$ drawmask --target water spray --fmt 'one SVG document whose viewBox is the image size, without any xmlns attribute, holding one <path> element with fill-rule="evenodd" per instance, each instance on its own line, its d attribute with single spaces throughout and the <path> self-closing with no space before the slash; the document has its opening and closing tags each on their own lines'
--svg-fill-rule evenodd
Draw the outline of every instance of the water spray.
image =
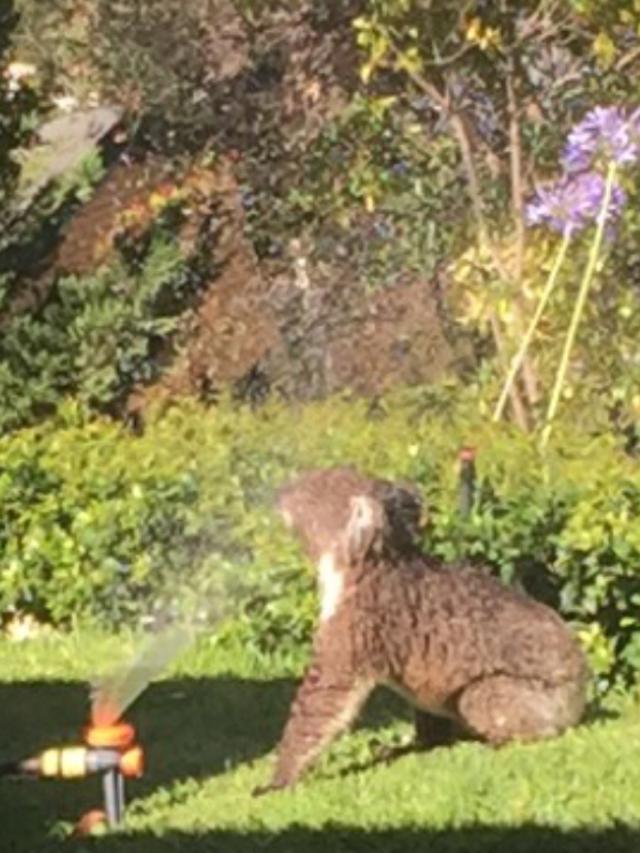
<svg viewBox="0 0 640 853">
<path fill-rule="evenodd" d="M 102 679 L 92 687 L 90 721 L 83 731 L 82 743 L 48 748 L 36 756 L 0 765 L 0 775 L 46 780 L 79 780 L 96 775 L 101 776 L 104 810 L 91 812 L 79 822 L 80 831 L 89 831 L 97 822 L 105 822 L 109 828 L 116 828 L 123 820 L 125 808 L 125 780 L 140 778 L 144 770 L 144 751 L 137 742 L 135 728 L 121 718 L 123 714 L 156 675 L 181 651 L 191 642 L 192 636 L 187 630 L 172 628 L 154 637 L 142 649 L 130 664 L 117 670 L 111 675 Z"/>
</svg>

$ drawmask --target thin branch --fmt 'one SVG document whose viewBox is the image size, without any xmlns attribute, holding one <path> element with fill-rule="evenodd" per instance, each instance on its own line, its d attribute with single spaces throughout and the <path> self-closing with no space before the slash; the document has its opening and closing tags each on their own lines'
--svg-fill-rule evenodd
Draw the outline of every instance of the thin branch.
<svg viewBox="0 0 640 853">
<path fill-rule="evenodd" d="M 640 44 L 623 55 L 615 64 L 614 69 L 617 72 L 621 72 L 639 58 L 640 58 Z"/>
<path fill-rule="evenodd" d="M 513 50 L 518 50 L 526 43 L 534 39 L 539 43 L 544 42 L 550 39 L 559 44 L 565 44 L 568 40 L 567 38 L 563 39 L 559 36 L 566 28 L 575 31 L 574 22 L 570 14 L 564 15 L 561 19 L 554 20 L 551 13 L 544 18 L 534 22 L 529 29 L 525 29 L 514 41 L 510 48 Z M 585 33 L 581 29 L 580 35 L 584 37 Z M 551 11 L 556 12 L 557 8 Z"/>
<path fill-rule="evenodd" d="M 495 268 L 502 281 L 509 282 L 509 276 L 494 244 L 490 237 L 483 206 L 480 186 L 469 139 L 462 115 L 458 112 L 451 112 L 449 95 L 442 92 L 416 69 L 404 66 L 404 70 L 417 87 L 441 108 L 444 113 L 449 116 L 451 127 L 460 149 L 462 160 L 468 183 L 473 213 L 477 228 L 479 245 L 489 250 Z M 525 409 L 516 386 L 512 384 L 509 394 L 516 422 L 525 431 L 529 430 Z M 507 370 L 508 367 L 504 345 L 497 315 L 493 311 L 490 320 L 493 335 L 499 357 Z M 403 58 L 389 31 L 387 32 L 388 43 L 397 61 Z"/>
<path fill-rule="evenodd" d="M 488 243 L 488 230 L 486 225 L 479 183 L 475 167 L 471 148 L 462 117 L 458 112 L 452 112 L 450 96 L 441 92 L 438 88 L 414 68 L 402 66 L 402 53 L 393 40 L 389 37 L 389 44 L 396 60 L 400 60 L 400 65 L 417 87 L 421 90 L 448 115 L 451 126 L 461 151 L 464 169 L 468 179 L 474 216 L 482 241 Z"/>
<path fill-rule="evenodd" d="M 509 140 L 512 207 L 516 240 L 516 253 L 513 280 L 517 293 L 514 308 L 514 314 L 517 326 L 516 333 L 521 337 L 524 328 L 522 298 L 522 285 L 526 236 L 524 218 L 524 199 L 522 147 L 519 111 L 515 89 L 513 63 L 513 59 L 509 59 L 506 80 L 507 101 L 509 122 Z M 523 379 L 526 392 L 530 404 L 535 404 L 539 398 L 537 377 L 529 358 L 525 356 L 522 361 Z"/>
<path fill-rule="evenodd" d="M 513 46 L 518 46 L 534 37 L 537 37 L 544 33 L 548 33 L 554 28 L 553 19 L 555 15 L 562 7 L 564 0 L 553 0 L 549 3 L 542 1 L 538 7 L 523 24 L 521 37 L 516 42 Z M 571 18 L 571 15 L 565 15 L 564 20 L 568 22 Z M 555 25 L 556 33 L 560 22 L 556 21 Z"/>
<path fill-rule="evenodd" d="M 510 168 L 512 203 L 516 241 L 515 281 L 518 285 L 522 282 L 525 240 L 524 209 L 524 196 L 522 162 L 522 150 L 519 113 L 515 91 L 512 62 L 510 62 L 506 80 L 506 84 L 509 124 Z"/>
<path fill-rule="evenodd" d="M 515 384 L 511 383 L 508 392 L 515 420 L 519 427 L 525 432 L 529 431 L 529 426 L 526 411 Z M 506 355 L 502 334 L 496 314 L 492 311 L 489 318 L 499 360 L 505 372 L 508 372 L 508 361 Z"/>
<path fill-rule="evenodd" d="M 453 53 L 446 57 L 443 57 L 435 60 L 425 61 L 424 65 L 431 67 L 440 69 L 448 66 L 456 62 L 466 55 L 471 50 L 475 49 L 475 45 L 471 43 L 465 43 L 463 46 Z"/>
</svg>

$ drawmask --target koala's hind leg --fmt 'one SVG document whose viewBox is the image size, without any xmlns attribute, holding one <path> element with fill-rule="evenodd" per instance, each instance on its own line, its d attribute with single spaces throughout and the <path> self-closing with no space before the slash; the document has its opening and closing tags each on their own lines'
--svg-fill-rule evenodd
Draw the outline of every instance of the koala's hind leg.
<svg viewBox="0 0 640 853">
<path fill-rule="evenodd" d="M 429 749 L 441 746 L 448 746 L 461 737 L 462 733 L 458 722 L 448 717 L 440 717 L 421 710 L 416 710 L 414 715 L 415 737 L 415 746 L 419 749 Z"/>
<path fill-rule="evenodd" d="M 312 664 L 299 688 L 291 708 L 290 715 L 277 751 L 276 768 L 270 785 L 254 790 L 255 795 L 293 785 L 313 763 L 325 747 L 354 720 L 373 687 L 372 681 L 354 678 L 351 673 L 331 670 L 316 662 Z"/>
<path fill-rule="evenodd" d="M 486 678 L 473 683 L 462 692 L 457 703 L 457 709 L 461 720 L 473 734 L 493 744 L 498 745 L 514 740 L 530 741 L 557 735 L 580 720 L 584 709 L 586 699 L 584 682 L 577 680 L 557 686 L 549 686 L 539 681 L 514 678 L 509 676 L 499 675 Z"/>
<path fill-rule="evenodd" d="M 414 710 L 414 738 L 410 742 L 392 746 L 383 745 L 376 747 L 373 761 L 389 763 L 417 751 L 425 751 L 440 747 L 449 746 L 461 739 L 470 737 L 467 730 L 462 727 L 458 720 L 434 715 L 428 712 L 418 709 Z"/>
</svg>

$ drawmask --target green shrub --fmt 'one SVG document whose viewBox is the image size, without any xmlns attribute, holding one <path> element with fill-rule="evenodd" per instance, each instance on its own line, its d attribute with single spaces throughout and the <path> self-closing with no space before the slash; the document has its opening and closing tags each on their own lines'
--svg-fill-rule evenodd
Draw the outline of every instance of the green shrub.
<svg viewBox="0 0 640 853">
<path fill-rule="evenodd" d="M 489 564 L 503 579 L 514 581 L 560 609 L 576 625 L 591 656 L 601 690 L 617 679 L 628 681 L 640 665 L 640 535 L 636 522 L 640 500 L 640 474 L 634 461 L 609 439 L 560 428 L 543 462 L 526 436 L 480 417 L 473 399 L 453 404 L 453 390 L 406 392 L 384 399 L 374 414 L 365 402 L 340 398 L 293 409 L 270 405 L 257 412 L 222 402 L 214 411 L 190 404 L 172 409 L 137 438 L 109 421 L 88 421 L 74 404 L 67 404 L 53 422 L 0 439 L 0 498 L 4 510 L 0 530 L 0 607 L 30 611 L 60 624 L 84 617 L 112 624 L 137 621 L 155 611 L 213 620 L 226 617 L 219 637 L 255 655 L 275 655 L 295 663 L 306 650 L 315 612 L 313 571 L 270 510 L 271 491 L 294 471 L 311 466 L 352 463 L 371 474 L 410 479 L 420 484 L 428 510 L 424 547 L 452 562 L 465 557 Z M 474 512 L 464 520 L 457 509 L 456 452 L 470 440 L 478 446 L 479 487 Z"/>
<path fill-rule="evenodd" d="M 126 442 L 117 427 L 104 423 L 86 424 L 81 421 L 51 425 L 18 433 L 3 445 L 0 484 L 0 493 L 4 510 L 1 544 L 3 554 L 2 605 L 31 610 L 56 622 L 67 621 L 73 616 L 95 614 L 114 623 L 137 613 L 139 600 L 150 588 L 149 577 L 159 551 L 168 561 L 171 557 L 172 536 L 184 534 L 184 522 L 195 494 L 189 471 L 163 464 Z"/>
<path fill-rule="evenodd" d="M 4 0 L 0 8 L 0 72 L 0 112 L 0 222 L 4 225 L 9 217 L 10 205 L 20 172 L 19 163 L 15 156 L 17 151 L 28 142 L 40 104 L 37 94 L 30 84 L 20 83 L 13 87 L 9 77 L 4 72 L 12 57 L 11 53 L 14 45 L 15 32 L 19 22 L 19 16 L 16 11 L 14 0 Z"/>
<path fill-rule="evenodd" d="M 12 429 L 32 423 L 55 410 L 65 394 L 75 394 L 86 404 L 99 411 L 117 412 L 122 402 L 138 382 L 148 382 L 157 377 L 159 366 L 154 357 L 161 343 L 166 349 L 184 314 L 190 294 L 199 284 L 199 274 L 194 270 L 200 258 L 184 258 L 177 238 L 171 232 L 173 219 L 159 217 L 136 248 L 136 255 L 129 257 L 130 247 L 124 245 L 111 263 L 88 275 L 58 278 L 41 312 L 17 314 L 5 327 L 0 344 L 0 399 L 11 400 L 12 404 L 0 407 L 0 428 Z"/>
</svg>

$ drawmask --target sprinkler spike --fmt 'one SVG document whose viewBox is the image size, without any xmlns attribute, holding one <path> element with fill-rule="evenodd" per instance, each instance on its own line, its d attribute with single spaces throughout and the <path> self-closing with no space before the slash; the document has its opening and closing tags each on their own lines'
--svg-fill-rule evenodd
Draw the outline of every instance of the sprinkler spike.
<svg viewBox="0 0 640 853">
<path fill-rule="evenodd" d="M 125 802 L 124 787 L 124 779 L 121 773 L 117 769 L 112 769 L 103 774 L 103 790 L 106 816 L 109 827 L 114 827 L 119 825 L 123 818 Z"/>
<path fill-rule="evenodd" d="M 461 515 L 465 518 L 469 516 L 472 510 L 475 498 L 476 471 L 475 466 L 476 450 L 474 447 L 466 446 L 461 448 L 459 455 L 459 508 Z"/>
</svg>

